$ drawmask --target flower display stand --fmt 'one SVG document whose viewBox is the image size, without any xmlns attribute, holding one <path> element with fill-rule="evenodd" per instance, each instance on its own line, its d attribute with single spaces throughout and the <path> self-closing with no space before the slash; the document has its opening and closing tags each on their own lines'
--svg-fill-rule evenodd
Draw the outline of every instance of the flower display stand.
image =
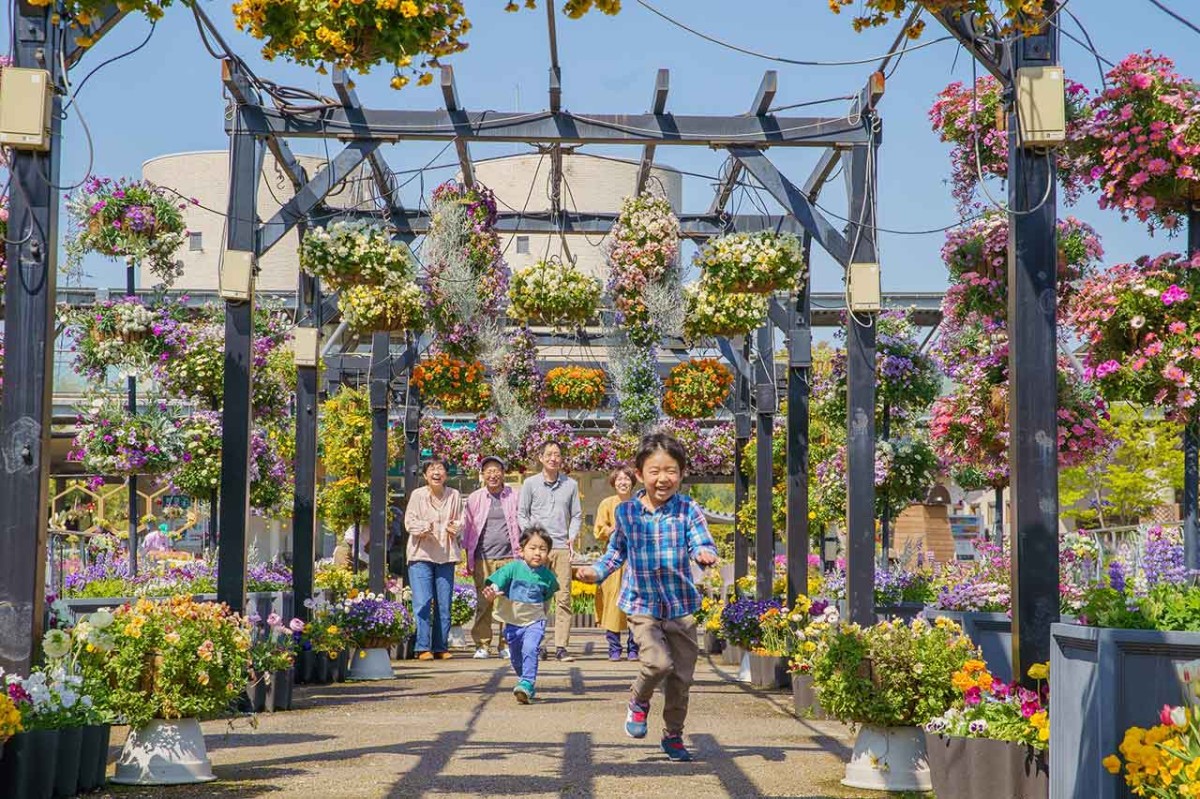
<svg viewBox="0 0 1200 799">
<path fill-rule="evenodd" d="M 1005 682 L 1012 681 L 1012 619 L 1005 613 L 950 611 L 926 607 L 925 614 L 927 619 L 946 618 L 960 625 L 965 633 L 979 648 L 991 674 Z"/>
<path fill-rule="evenodd" d="M 776 689 L 789 687 L 791 678 L 787 659 L 783 657 L 756 654 L 752 653 L 749 655 L 750 683 L 756 687 L 767 689 Z"/>
<path fill-rule="evenodd" d="M 51 799 L 54 792 L 59 743 L 59 730 L 35 730 L 16 733 L 4 744 L 3 753 L 0 757 L 0 796 L 13 799 Z"/>
<path fill-rule="evenodd" d="M 908 623 L 924 612 L 925 608 L 924 604 L 919 602 L 901 602 L 891 605 L 875 605 L 875 611 L 877 618 L 880 622 L 890 620 L 898 620 Z"/>
<path fill-rule="evenodd" d="M 267 694 L 268 690 L 265 678 L 257 675 L 254 680 L 247 684 L 245 691 L 239 702 L 240 710 L 244 712 L 261 713 L 267 708 Z"/>
<path fill-rule="evenodd" d="M 942 736 L 927 732 L 925 736 L 929 767 L 934 792 L 938 799 L 975 799 L 984 785 L 989 795 L 1026 799 L 1048 799 L 1050 782 L 1046 755 L 1016 742 L 985 739 Z"/>
<path fill-rule="evenodd" d="M 1117 752 L 1126 729 L 1133 726 L 1147 728 L 1156 724 L 1160 707 L 1185 703 L 1184 691 L 1176 672 L 1176 665 L 1200 658 L 1200 633 L 1105 629 L 1059 623 L 1051 626 L 1050 694 L 1054 703 L 1050 737 L 1051 751 L 1055 753 L 1050 762 L 1051 792 L 1056 799 L 1127 799 L 1132 796 L 1122 777 L 1109 774 L 1100 763 L 1104 757 Z"/>
<path fill-rule="evenodd" d="M 791 674 L 791 683 L 795 713 L 799 719 L 824 720 L 828 718 L 820 704 L 819 696 L 814 684 L 812 676 L 808 674 Z"/>
<path fill-rule="evenodd" d="M 348 679 L 356 681 L 368 681 L 389 680 L 395 677 L 391 662 L 390 653 L 386 647 L 369 647 L 355 650 L 354 655 L 350 663 Z"/>
<path fill-rule="evenodd" d="M 324 685 L 332 683 L 335 677 L 336 660 L 324 654 L 308 650 L 302 650 L 297 656 L 295 667 L 295 683 L 300 684 L 311 684 Z"/>
<path fill-rule="evenodd" d="M 215 780 L 199 723 L 195 718 L 166 721 L 157 718 L 144 727 L 131 730 L 116 764 L 114 783 L 133 785 L 169 785 L 203 783 Z"/>
<path fill-rule="evenodd" d="M 882 727 L 863 725 L 859 730 L 850 761 L 847 765 L 842 784 L 848 787 L 886 791 L 930 791 L 932 787 L 923 730 L 917 727 Z"/>
</svg>

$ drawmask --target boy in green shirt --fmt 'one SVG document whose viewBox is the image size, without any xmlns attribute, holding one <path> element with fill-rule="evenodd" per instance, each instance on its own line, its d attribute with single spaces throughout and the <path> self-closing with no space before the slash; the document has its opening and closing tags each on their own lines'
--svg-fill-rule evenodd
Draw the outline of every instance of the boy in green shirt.
<svg viewBox="0 0 1200 799">
<path fill-rule="evenodd" d="M 511 561 L 487 578 L 483 594 L 485 599 L 494 602 L 494 615 L 505 624 L 504 632 L 512 665 L 519 679 L 513 693 L 519 703 L 527 704 L 534 698 L 540 648 L 545 634 L 547 616 L 553 597 L 559 589 L 558 581 L 548 565 L 552 542 L 547 532 L 539 526 L 529 526 L 520 536 L 521 559 Z"/>
</svg>

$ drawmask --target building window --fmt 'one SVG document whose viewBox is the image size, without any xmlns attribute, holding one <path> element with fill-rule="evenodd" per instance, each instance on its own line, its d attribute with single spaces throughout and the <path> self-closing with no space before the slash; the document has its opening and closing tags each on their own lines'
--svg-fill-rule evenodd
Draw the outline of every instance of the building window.
<svg viewBox="0 0 1200 799">
<path fill-rule="evenodd" d="M 189 235 L 189 251 L 195 252 L 199 252 L 203 250 L 202 236 L 202 232 L 191 232 Z"/>
<path fill-rule="evenodd" d="M 518 236 L 516 239 L 516 250 L 518 254 L 529 254 L 530 250 L 529 241 L 529 236 Z"/>
</svg>

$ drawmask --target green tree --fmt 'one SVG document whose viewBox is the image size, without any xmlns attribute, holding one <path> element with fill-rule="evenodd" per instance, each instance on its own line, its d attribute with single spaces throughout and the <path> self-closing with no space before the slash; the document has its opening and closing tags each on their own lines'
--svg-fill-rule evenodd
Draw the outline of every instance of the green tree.
<svg viewBox="0 0 1200 799">
<path fill-rule="evenodd" d="M 1109 406 L 1109 419 L 1101 421 L 1103 431 L 1117 443 L 1107 454 L 1087 464 L 1061 470 L 1059 480 L 1060 505 L 1064 517 L 1075 519 L 1079 524 L 1101 526 L 1133 523 L 1163 503 L 1164 492 L 1181 488 L 1183 483 L 1183 460 L 1180 445 L 1182 433 L 1180 425 L 1130 403 L 1115 403 Z"/>
</svg>

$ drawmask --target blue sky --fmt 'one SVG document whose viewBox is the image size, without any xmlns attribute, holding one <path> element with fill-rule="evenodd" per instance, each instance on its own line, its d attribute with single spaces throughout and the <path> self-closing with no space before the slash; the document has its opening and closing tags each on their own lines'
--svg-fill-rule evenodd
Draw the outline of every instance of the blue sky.
<svg viewBox="0 0 1200 799">
<path fill-rule="evenodd" d="M 857 93 L 871 66 L 799 67 L 735 53 L 670 25 L 631 0 L 619 17 L 591 14 L 579 21 L 558 18 L 565 108 L 582 113 L 639 113 L 647 109 L 657 68 L 671 69 L 670 111 L 697 114 L 738 114 L 746 112 L 765 69 L 780 71 L 777 105 Z M 141 162 L 166 153 L 227 148 L 219 65 L 205 52 L 187 9 L 173 7 L 143 49 L 98 71 L 81 91 L 77 103 L 91 130 L 96 175 L 140 175 Z M 926 230 L 951 224 L 958 218 L 948 188 L 949 152 L 929 129 L 926 113 L 937 92 L 952 80 L 971 80 L 971 59 L 950 41 L 907 54 L 889 83 L 882 107 L 885 140 L 879 152 L 879 226 L 897 230 Z M 825 0 L 757 0 L 732 3 L 713 0 L 650 0 L 656 7 L 698 29 L 757 51 L 801 60 L 861 60 L 887 51 L 896 26 L 855 35 L 848 16 L 832 16 Z M 504 0 L 465 0 L 473 24 L 469 50 L 452 58 L 462 104 L 472 110 L 541 110 L 547 106 L 548 47 L 544 12 L 504 13 Z M 1089 32 L 1100 54 L 1115 62 L 1128 53 L 1149 48 L 1174 58 L 1181 73 L 1200 77 L 1200 38 L 1143 0 L 1077 0 L 1069 6 Z M 946 273 L 937 255 L 944 236 L 881 234 L 883 288 L 893 291 L 941 291 Z M 1143 227 L 1097 208 L 1094 196 L 1085 196 L 1073 209 L 1064 209 L 1097 227 L 1110 263 L 1185 246 L 1183 239 L 1149 238 Z M 261 77 L 334 95 L 328 77 L 281 61 L 263 62 L 256 41 L 234 29 L 228 2 L 204 4 L 231 44 Z M 367 107 L 441 108 L 438 86 L 390 90 L 386 71 L 358 78 L 358 93 Z M 77 81 L 98 64 L 139 44 L 150 27 L 142 17 L 129 17 L 92 49 L 72 74 Z M 62 183 L 81 181 L 88 168 L 88 146 L 77 116 L 65 122 Z M 724 156 L 704 148 L 674 147 L 657 151 L 661 163 L 710 176 L 717 174 Z M 434 159 L 442 143 L 407 143 L 383 149 L 393 170 L 417 169 Z M 1069 76 L 1093 88 L 1100 84 L 1095 58 L 1075 43 L 1063 40 L 1063 61 Z M 820 151 L 777 149 L 770 156 L 797 184 L 806 177 Z M 712 199 L 711 179 L 687 178 L 684 189 L 684 211 L 702 211 Z M 816 291 L 840 290 L 840 274 L 827 257 L 815 257 L 813 277 Z M 91 284 L 123 284 L 123 267 L 91 259 Z M 523 151 L 518 145 L 473 146 L 473 156 L 481 158 Z M 787 112 L 795 115 L 842 114 L 844 102 Z M 834 213 L 844 213 L 840 181 L 822 199 Z M 1200 19 L 1193 0 L 1168 0 L 1177 11 Z M 425 191 L 455 173 L 448 169 L 426 174 Z M 635 148 L 591 148 L 590 152 L 637 157 Z M 297 141 L 295 151 L 323 154 L 320 142 Z M 405 204 L 417 205 L 420 181 L 405 190 Z M 736 196 L 731 206 L 755 213 L 750 199 Z M 7 4 L 0 16 L 0 29 L 11 29 Z M 923 40 L 937 38 L 941 28 L 931 23 Z M 453 163 L 453 147 L 435 163 Z M 1079 37 L 1073 21 L 1067 29 Z"/>
</svg>

